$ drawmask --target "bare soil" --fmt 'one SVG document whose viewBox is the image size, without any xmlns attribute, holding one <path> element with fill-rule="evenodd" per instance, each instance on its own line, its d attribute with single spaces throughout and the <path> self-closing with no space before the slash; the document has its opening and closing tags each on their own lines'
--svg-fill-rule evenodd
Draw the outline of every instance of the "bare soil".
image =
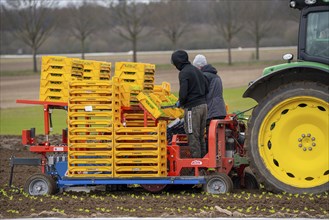
<svg viewBox="0 0 329 220">
<path fill-rule="evenodd" d="M 20 136 L 0 136 L 0 153 L 1 157 L 0 166 L 0 218 L 37 217 L 153 217 L 233 217 L 271 217 L 276 218 L 285 217 L 294 218 L 298 217 L 307 218 L 329 218 L 329 214 L 328 193 L 317 195 L 306 194 L 302 195 L 282 194 L 275 194 L 261 190 L 247 190 L 235 189 L 233 193 L 229 193 L 220 195 L 214 195 L 208 194 L 198 187 L 193 188 L 185 186 L 177 186 L 166 192 L 158 194 L 151 194 L 136 186 L 124 190 L 114 191 L 93 191 L 89 193 L 81 192 L 65 192 L 50 196 L 30 196 L 23 192 L 23 187 L 26 180 L 30 175 L 41 172 L 38 167 L 24 166 L 19 166 L 15 167 L 14 174 L 13 188 L 8 187 L 10 172 L 9 158 L 14 155 L 17 157 L 38 157 L 38 155 L 30 153 L 21 143 Z M 59 137 L 53 136 L 50 140 L 58 141 Z"/>
</svg>

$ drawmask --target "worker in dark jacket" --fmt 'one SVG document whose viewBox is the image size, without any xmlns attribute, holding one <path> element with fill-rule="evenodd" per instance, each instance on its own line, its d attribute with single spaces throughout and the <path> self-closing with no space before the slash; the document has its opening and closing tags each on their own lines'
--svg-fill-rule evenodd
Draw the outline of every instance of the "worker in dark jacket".
<svg viewBox="0 0 329 220">
<path fill-rule="evenodd" d="M 207 64 L 207 61 L 205 56 L 200 54 L 198 54 L 193 61 L 193 65 L 200 69 L 204 74 L 208 81 L 208 85 L 209 85 L 208 89 L 209 91 L 206 97 L 208 110 L 207 123 L 207 133 L 208 135 L 208 130 L 211 120 L 216 119 L 223 119 L 225 118 L 227 113 L 226 110 L 226 106 L 223 97 L 223 89 L 222 82 L 221 78 L 217 75 L 217 71 L 211 64 Z"/>
<path fill-rule="evenodd" d="M 184 108 L 184 129 L 188 137 L 189 146 L 191 147 L 191 153 L 193 158 L 199 158 L 204 157 L 207 152 L 204 138 L 204 134 L 206 126 L 207 110 L 206 98 L 207 88 L 207 81 L 200 70 L 191 64 L 188 59 L 188 55 L 186 51 L 182 50 L 176 50 L 172 55 L 171 59 L 172 63 L 179 71 L 179 82 L 180 86 L 179 93 L 179 101 L 180 107 Z"/>
</svg>

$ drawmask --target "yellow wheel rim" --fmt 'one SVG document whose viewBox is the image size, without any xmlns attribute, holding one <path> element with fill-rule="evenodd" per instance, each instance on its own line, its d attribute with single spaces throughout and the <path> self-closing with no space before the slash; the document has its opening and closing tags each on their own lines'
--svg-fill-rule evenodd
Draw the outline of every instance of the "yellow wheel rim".
<svg viewBox="0 0 329 220">
<path fill-rule="evenodd" d="M 314 97 L 304 96 L 300 96 L 285 100 L 275 106 L 265 117 L 260 127 L 258 142 L 260 155 L 266 167 L 276 179 L 286 184 L 300 188 L 307 188 L 319 186 L 329 181 L 329 153 L 328 148 L 329 104 L 323 100 Z"/>
</svg>

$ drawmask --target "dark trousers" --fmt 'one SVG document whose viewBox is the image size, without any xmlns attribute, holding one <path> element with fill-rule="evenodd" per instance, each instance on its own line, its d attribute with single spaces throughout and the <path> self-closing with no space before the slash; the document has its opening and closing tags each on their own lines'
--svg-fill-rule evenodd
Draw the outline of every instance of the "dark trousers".
<svg viewBox="0 0 329 220">
<path fill-rule="evenodd" d="M 206 128 L 207 108 L 207 104 L 201 104 L 203 105 L 196 106 L 190 109 L 184 109 L 184 129 L 186 133 L 188 136 L 188 142 L 191 149 L 191 154 L 193 158 L 201 158 L 205 155 L 207 151 L 206 149 L 206 145 L 204 137 L 204 133 Z"/>
</svg>

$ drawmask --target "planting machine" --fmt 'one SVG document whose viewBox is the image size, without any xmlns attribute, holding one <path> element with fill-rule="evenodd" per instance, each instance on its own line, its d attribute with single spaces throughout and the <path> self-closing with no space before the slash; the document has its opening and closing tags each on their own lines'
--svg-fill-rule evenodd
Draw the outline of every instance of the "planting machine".
<svg viewBox="0 0 329 220">
<path fill-rule="evenodd" d="M 284 191 L 291 193 L 320 193 L 329 190 L 329 152 L 328 148 L 329 106 L 328 102 L 329 68 L 329 5 L 328 0 L 295 0 L 290 2 L 291 7 L 301 10 L 298 50 L 298 62 L 291 62 L 293 57 L 290 53 L 284 56 L 288 63 L 266 68 L 262 77 L 251 83 L 243 96 L 257 100 L 258 105 L 254 108 L 247 127 L 237 114 L 229 114 L 224 120 L 212 120 L 207 140 L 208 152 L 204 158 L 191 158 L 187 138 L 182 128 L 182 109 L 170 108 L 178 99 L 170 93 L 170 84 L 154 85 L 155 66 L 151 64 L 133 63 L 115 63 L 115 74 L 111 77 L 111 64 L 102 62 L 73 59 L 62 57 L 43 57 L 40 87 L 40 97 L 39 101 L 17 100 L 18 103 L 27 103 L 41 105 L 44 111 L 44 125 L 45 141 L 37 142 L 34 129 L 24 130 L 22 134 L 23 144 L 28 145 L 31 152 L 38 153 L 40 158 L 11 158 L 11 168 L 10 185 L 12 184 L 14 165 L 36 165 L 41 167 L 41 172 L 33 175 L 26 181 L 25 190 L 32 195 L 50 194 L 74 186 L 86 186 L 105 185 L 111 188 L 124 185 L 138 184 L 150 192 L 159 192 L 173 185 L 202 185 L 208 193 L 222 193 L 229 192 L 234 188 L 258 188 L 258 183 L 262 183 L 266 189 L 277 192 Z M 63 130 L 61 143 L 52 144 L 49 137 L 52 124 L 51 115 L 53 109 L 62 109 L 67 112 L 67 128 Z"/>
<path fill-rule="evenodd" d="M 209 152 L 204 158 L 191 158 L 186 136 L 183 131 L 183 124 L 182 120 L 183 110 L 171 107 L 177 101 L 177 97 L 170 93 L 170 84 L 164 82 L 161 86 L 154 85 L 155 66 L 151 64 L 122 62 L 116 63 L 114 76 L 110 77 L 110 71 L 102 72 L 102 66 L 110 65 L 93 61 L 84 61 L 62 57 L 50 57 L 44 56 L 42 60 L 42 66 L 40 96 L 39 101 L 17 100 L 18 103 L 27 103 L 41 105 L 44 111 L 45 142 L 37 142 L 34 129 L 23 130 L 23 144 L 28 145 L 30 151 L 40 154 L 40 158 L 11 158 L 12 172 L 15 165 L 23 164 L 41 166 L 41 173 L 34 174 L 26 181 L 25 190 L 32 195 L 49 194 L 73 186 L 86 186 L 105 185 L 112 189 L 124 185 L 139 184 L 146 190 L 152 192 L 162 191 L 170 185 L 179 184 L 188 184 L 192 185 L 203 184 L 206 191 L 212 193 L 224 193 L 233 190 L 233 179 L 236 187 L 258 188 L 258 184 L 251 173 L 246 174 L 245 168 L 248 164 L 243 146 L 245 125 L 238 119 L 237 115 L 228 115 L 226 119 L 212 121 L 210 125 L 208 141 Z M 67 111 L 67 129 L 63 130 L 61 143 L 52 144 L 49 138 L 52 109 L 62 109 Z M 13 171 L 9 180 L 11 185 L 13 177 Z"/>
</svg>

